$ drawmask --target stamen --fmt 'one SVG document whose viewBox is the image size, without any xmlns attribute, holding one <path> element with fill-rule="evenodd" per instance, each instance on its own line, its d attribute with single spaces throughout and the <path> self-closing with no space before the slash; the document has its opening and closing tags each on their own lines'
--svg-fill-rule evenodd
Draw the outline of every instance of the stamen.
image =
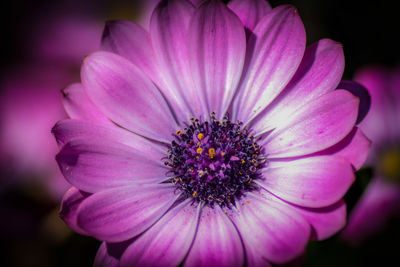
<svg viewBox="0 0 400 267">
<path fill-rule="evenodd" d="M 192 118 L 190 124 L 185 124 L 187 127 L 176 132 L 175 139 L 172 141 L 168 151 L 168 156 L 163 163 L 171 169 L 167 172 L 175 176 L 169 180 L 183 193 L 186 198 L 192 198 L 194 202 L 201 202 L 206 205 L 212 206 L 216 204 L 222 206 L 230 207 L 235 200 L 241 198 L 246 192 L 259 189 L 254 180 L 261 179 L 261 175 L 259 171 L 264 165 L 266 158 L 261 147 L 257 144 L 256 140 L 247 129 L 241 129 L 243 123 L 239 122 L 233 123 L 226 116 L 219 122 L 215 116 L 215 111 L 210 116 L 209 120 L 204 121 Z M 204 149 L 208 153 L 203 153 Z"/>
</svg>

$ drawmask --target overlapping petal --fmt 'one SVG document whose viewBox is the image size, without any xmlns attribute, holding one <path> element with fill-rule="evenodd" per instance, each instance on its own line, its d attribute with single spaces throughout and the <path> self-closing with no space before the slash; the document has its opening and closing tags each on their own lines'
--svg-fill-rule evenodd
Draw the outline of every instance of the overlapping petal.
<svg viewBox="0 0 400 267">
<path fill-rule="evenodd" d="M 122 56 L 128 59 L 136 66 L 144 72 L 151 80 L 157 84 L 159 84 L 159 72 L 157 63 L 154 59 L 154 52 L 149 34 L 140 26 L 130 21 L 122 20 L 117 20 L 113 21 L 109 21 L 106 23 L 102 38 L 101 46 L 102 50 L 109 51 Z"/>
<path fill-rule="evenodd" d="M 199 98 L 200 94 L 195 89 L 192 82 L 191 73 L 189 62 L 187 38 L 188 34 L 190 20 L 195 10 L 194 6 L 188 1 L 182 0 L 162 1 L 153 12 L 150 27 L 150 33 L 152 44 L 154 48 L 155 59 L 159 62 L 159 72 L 164 85 L 162 85 L 163 91 L 171 102 L 177 104 L 176 111 L 179 123 L 188 121 L 190 117 L 196 114 L 202 114 L 202 107 Z"/>
<path fill-rule="evenodd" d="M 75 83 L 62 90 L 63 96 L 63 102 L 64 108 L 70 118 L 75 119 L 79 119 L 91 121 L 95 121 L 104 124 L 113 124 L 93 103 L 88 97 L 82 84 Z"/>
<path fill-rule="evenodd" d="M 118 242 L 127 240 L 143 232 L 163 215 L 171 206 L 175 201 L 177 197 L 174 193 L 174 187 L 171 185 L 155 185 L 134 185 L 111 189 L 94 194 L 82 202 L 77 212 L 77 218 L 78 226 L 85 230 L 89 234 L 101 240 L 112 242 Z"/>
<path fill-rule="evenodd" d="M 291 157 L 303 155 L 323 150 L 337 143 L 345 137 L 353 128 L 356 120 L 359 100 L 347 91 L 341 90 L 336 90 L 320 97 L 314 100 L 307 105 L 302 107 L 286 120 L 282 121 L 272 133 L 260 142 L 268 153 L 271 158 Z"/>
<path fill-rule="evenodd" d="M 312 157 L 284 162 L 279 162 L 275 168 L 273 161 L 262 173 L 264 180 L 258 183 L 265 189 L 281 198 L 297 205 L 316 208 L 330 205 L 340 200 L 348 189 L 354 180 L 353 170 L 349 162 L 345 158 L 330 156 L 321 156 L 319 157 Z"/>
<path fill-rule="evenodd" d="M 177 126 L 171 111 L 162 95 L 150 80 L 134 65 L 126 59 L 114 54 L 106 52 L 96 52 L 87 57 L 82 66 L 82 82 L 89 97 L 102 112 L 114 122 L 129 130 L 156 140 L 164 141 L 168 142 L 170 134 L 176 132 Z"/>
<path fill-rule="evenodd" d="M 303 24 L 295 8 L 290 6 L 280 6 L 271 10 L 258 24 L 250 38 L 247 45 L 245 72 L 237 95 L 233 103 L 232 111 L 233 119 L 237 119 L 246 123 L 256 116 L 267 106 L 268 106 L 287 84 L 296 71 L 300 63 L 305 47 L 305 32 Z"/>
<path fill-rule="evenodd" d="M 72 186 L 65 194 L 62 199 L 60 212 L 59 214 L 66 224 L 76 232 L 84 235 L 87 233 L 77 225 L 77 211 L 80 205 L 90 194 L 82 191 Z"/>
<path fill-rule="evenodd" d="M 200 6 L 193 15 L 189 28 L 190 35 L 188 37 L 190 65 L 195 88 L 200 94 L 201 98 L 195 101 L 203 101 L 203 105 L 206 109 L 208 113 L 215 111 L 218 117 L 222 117 L 227 110 L 237 87 L 241 75 L 245 57 L 246 45 L 246 41 L 244 29 L 238 17 L 219 1 L 207 1 Z"/>
<path fill-rule="evenodd" d="M 281 263 L 292 259 L 301 254 L 304 250 L 310 235 L 310 227 L 303 217 L 279 203 L 270 195 L 249 193 L 244 200 L 237 203 L 238 212 L 232 212 L 230 216 L 241 234 L 246 249 L 248 266 L 266 266 L 268 261 L 276 263 Z"/>
<path fill-rule="evenodd" d="M 241 19 L 242 23 L 248 30 L 253 31 L 256 26 L 261 19 L 271 10 L 271 7 L 267 1 L 263 0 L 233 0 L 228 3 L 228 7 Z"/>
<path fill-rule="evenodd" d="M 340 82 L 344 68 L 344 59 L 343 50 L 340 44 L 328 39 L 324 39 L 307 47 L 302 61 L 295 74 L 289 83 L 273 102 L 252 122 L 252 128 L 260 134 L 269 131 L 284 121 L 303 105 L 307 105 L 312 100 L 317 98 L 322 95 L 334 90 Z"/>
<path fill-rule="evenodd" d="M 100 124 L 96 122 L 81 120 L 69 119 L 71 120 L 64 120 L 60 121 L 53 127 L 52 132 L 56 139 L 56 140 L 60 147 L 64 146 L 67 143 L 75 139 L 85 139 L 103 141 L 103 142 L 108 141 L 117 142 L 133 148 L 138 151 L 146 154 L 146 155 L 155 159 L 160 159 L 165 156 L 166 147 L 156 142 L 147 139 L 133 133 L 125 130 L 113 124 L 109 125 Z"/>
<path fill-rule="evenodd" d="M 121 267 L 136 266 L 140 266 L 147 267 L 160 265 L 165 266 L 177 266 L 182 262 L 192 243 L 195 235 L 199 218 L 200 206 L 196 207 L 190 205 L 190 201 L 187 200 L 172 209 L 147 231 L 135 240 L 127 249 L 122 256 L 120 264 Z"/>
<path fill-rule="evenodd" d="M 112 249 L 113 245 L 109 244 L 110 243 L 103 242 L 97 251 L 93 266 L 96 267 L 118 267 L 119 265 L 119 258 L 114 255 Z"/>
<path fill-rule="evenodd" d="M 218 206 L 212 208 L 207 207 L 203 208 L 200 219 L 195 240 L 185 261 L 185 266 L 202 266 L 209 267 L 238 266 L 243 266 L 245 257 L 243 248 L 240 237 L 236 229 L 220 207 Z"/>
<path fill-rule="evenodd" d="M 84 139 L 75 139 L 66 144 L 61 150 L 56 158 L 60 168 L 65 178 L 73 185 L 84 191 L 91 192 L 96 192 L 110 188 L 135 183 L 148 183 L 160 181 L 164 178 L 167 170 L 162 163 L 161 159 L 152 157 L 153 151 L 139 151 L 129 146 L 114 141 L 108 140 L 105 143 L 104 140 Z"/>
</svg>

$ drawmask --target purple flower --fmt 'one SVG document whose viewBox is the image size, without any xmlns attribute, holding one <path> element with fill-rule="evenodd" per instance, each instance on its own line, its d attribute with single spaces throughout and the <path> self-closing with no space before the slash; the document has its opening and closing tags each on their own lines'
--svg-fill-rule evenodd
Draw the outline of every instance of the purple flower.
<svg viewBox="0 0 400 267">
<path fill-rule="evenodd" d="M 359 100 L 346 90 L 336 90 L 343 72 L 344 62 L 342 46 L 326 38 L 305 48 L 305 30 L 296 9 L 290 6 L 280 6 L 272 10 L 266 2 L 259 0 L 230 2 L 227 7 L 219 1 L 206 1 L 196 8 L 188 0 L 161 1 L 153 12 L 148 32 L 128 21 L 107 22 L 102 41 L 102 52 L 93 53 L 84 60 L 81 73 L 82 83 L 72 85 L 64 91 L 64 106 L 72 119 L 59 122 L 53 130 L 61 149 L 57 159 L 64 176 L 74 186 L 65 194 L 60 215 L 76 231 L 104 241 L 98 252 L 95 262 L 96 266 L 175 266 L 182 262 L 187 266 L 242 266 L 246 261 L 249 266 L 286 262 L 301 254 L 310 238 L 324 239 L 336 233 L 345 223 L 345 204 L 341 199 L 354 180 L 354 169 L 359 168 L 366 158 L 369 142 L 356 125 Z"/>
<path fill-rule="evenodd" d="M 345 239 L 354 244 L 358 244 L 367 237 L 377 232 L 384 227 L 392 217 L 400 215 L 400 122 L 400 69 L 393 70 L 380 66 L 370 66 L 359 71 L 356 75 L 355 79 L 367 88 L 371 96 L 371 108 L 369 113 L 360 125 L 360 127 L 373 142 L 372 150 L 365 165 L 374 167 L 374 176 L 372 180 L 351 214 L 349 219 L 349 223 L 342 235 Z"/>
</svg>

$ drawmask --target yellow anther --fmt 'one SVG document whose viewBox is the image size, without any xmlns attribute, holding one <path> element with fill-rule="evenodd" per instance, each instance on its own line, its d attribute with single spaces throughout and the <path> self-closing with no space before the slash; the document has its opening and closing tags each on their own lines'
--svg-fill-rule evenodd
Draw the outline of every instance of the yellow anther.
<svg viewBox="0 0 400 267">
<path fill-rule="evenodd" d="M 241 162 L 243 165 L 246 161 L 242 159 Z"/>
<path fill-rule="evenodd" d="M 215 154 L 215 149 L 214 148 L 210 148 L 208 151 L 210 158 L 214 158 Z"/>
<path fill-rule="evenodd" d="M 201 154 L 203 150 L 201 147 L 198 147 L 196 151 L 198 154 Z"/>
<path fill-rule="evenodd" d="M 204 171 L 203 170 L 199 170 L 198 173 L 201 178 L 204 174 Z"/>
<path fill-rule="evenodd" d="M 194 197 L 198 194 L 197 193 L 196 191 L 192 193 L 193 198 Z"/>
<path fill-rule="evenodd" d="M 225 154 L 225 152 L 221 151 L 221 156 L 224 156 Z"/>
<path fill-rule="evenodd" d="M 204 134 L 203 133 L 199 133 L 197 136 L 198 139 L 201 140 L 204 138 Z"/>
<path fill-rule="evenodd" d="M 182 133 L 179 129 L 176 133 L 177 135 L 181 135 Z"/>
</svg>

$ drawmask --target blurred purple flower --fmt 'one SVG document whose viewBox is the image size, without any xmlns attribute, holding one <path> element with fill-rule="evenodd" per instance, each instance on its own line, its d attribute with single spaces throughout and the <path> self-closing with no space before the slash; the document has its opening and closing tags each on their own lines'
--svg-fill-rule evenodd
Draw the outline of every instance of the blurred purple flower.
<svg viewBox="0 0 400 267">
<path fill-rule="evenodd" d="M 377 232 L 385 226 L 393 216 L 400 216 L 400 101 L 400 69 L 394 70 L 389 69 L 379 66 L 371 66 L 361 70 L 356 74 L 355 79 L 367 88 L 371 96 L 371 108 L 369 113 L 359 126 L 372 141 L 372 150 L 365 165 L 374 167 L 374 176 L 363 195 L 355 207 L 350 216 L 348 225 L 343 233 L 343 237 L 352 243 L 357 244 L 364 240 L 367 237 Z"/>
<path fill-rule="evenodd" d="M 63 198 L 61 215 L 68 225 L 79 233 L 93 236 L 103 242 L 95 261 L 95 266 L 175 266 L 183 262 L 188 266 L 242 266 L 246 260 L 248 267 L 286 262 L 301 254 L 310 238 L 326 239 L 343 227 L 346 213 L 342 198 L 354 179 L 354 171 L 364 163 L 370 143 L 356 126 L 359 100 L 347 91 L 337 89 L 345 66 L 341 44 L 325 39 L 305 48 L 305 28 L 294 6 L 280 6 L 273 9 L 263 0 L 233 1 L 227 7 L 218 0 L 206 1 L 197 8 L 185 0 L 161 1 L 152 15 L 149 32 L 129 21 L 115 21 L 107 23 L 103 36 L 101 52 L 93 53 L 84 60 L 81 72 L 82 83 L 69 86 L 64 92 L 64 105 L 71 119 L 58 122 L 52 130 L 61 149 L 56 159 L 65 177 L 73 186 Z"/>
<path fill-rule="evenodd" d="M 2 74 L 0 108 L 0 163 L 8 169 L 8 173 L 22 178 L 18 181 L 9 177 L 2 177 L 2 184 L 11 184 L 15 182 L 39 181 L 58 202 L 69 187 L 58 168 L 54 155 L 58 149 L 51 135 L 51 129 L 58 120 L 67 118 L 59 98 L 61 89 L 79 78 L 78 71 L 83 57 L 90 52 L 98 49 L 102 29 L 96 21 L 66 16 L 55 19 L 43 18 L 43 21 L 34 27 L 35 39 L 30 41 L 30 47 L 27 47 L 28 60 L 21 63 L 7 72 Z"/>
</svg>

